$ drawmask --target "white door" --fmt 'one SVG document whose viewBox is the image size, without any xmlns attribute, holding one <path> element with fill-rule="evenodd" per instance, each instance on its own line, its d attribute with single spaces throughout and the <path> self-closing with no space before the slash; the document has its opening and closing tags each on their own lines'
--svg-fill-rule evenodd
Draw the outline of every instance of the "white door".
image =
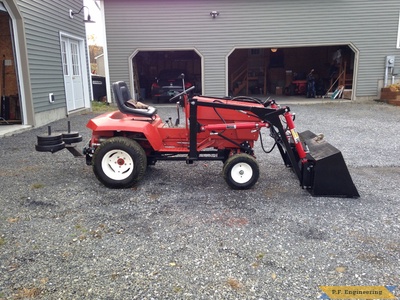
<svg viewBox="0 0 400 300">
<path fill-rule="evenodd" d="M 61 47 L 63 68 L 64 80 L 66 96 L 67 108 L 68 112 L 74 110 L 84 107 L 84 97 L 82 75 L 82 63 L 80 47 L 80 42 L 76 40 L 66 37 L 61 37 Z"/>
</svg>

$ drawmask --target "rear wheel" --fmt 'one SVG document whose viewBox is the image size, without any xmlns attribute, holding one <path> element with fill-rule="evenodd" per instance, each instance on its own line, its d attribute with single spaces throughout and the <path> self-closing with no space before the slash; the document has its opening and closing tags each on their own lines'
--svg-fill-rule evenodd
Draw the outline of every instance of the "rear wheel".
<svg viewBox="0 0 400 300">
<path fill-rule="evenodd" d="M 252 187 L 257 181 L 259 177 L 259 167 L 258 163 L 255 158 L 250 155 L 246 154 L 237 154 L 232 156 L 224 163 L 223 172 L 224 178 L 226 182 L 231 188 L 236 189 L 248 189 Z"/>
<path fill-rule="evenodd" d="M 136 141 L 123 137 L 115 137 L 107 140 L 100 145 L 96 150 L 93 156 L 93 171 L 98 180 L 106 186 L 112 188 L 127 188 L 131 187 L 143 177 L 147 166 L 147 158 L 143 149 Z"/>
</svg>

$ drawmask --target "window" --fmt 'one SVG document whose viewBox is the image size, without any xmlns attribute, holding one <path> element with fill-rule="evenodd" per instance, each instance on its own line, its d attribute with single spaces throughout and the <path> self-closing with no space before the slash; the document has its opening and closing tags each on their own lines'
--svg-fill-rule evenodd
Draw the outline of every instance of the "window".
<svg viewBox="0 0 400 300">
<path fill-rule="evenodd" d="M 65 41 L 64 41 L 62 41 L 61 44 L 62 61 L 63 68 L 63 72 L 65 76 L 67 76 L 69 75 L 67 61 L 66 43 Z"/>
<path fill-rule="evenodd" d="M 259 56 L 263 54 L 263 50 L 262 52 L 263 49 L 255 48 L 256 49 L 251 49 L 249 50 L 249 54 L 253 56 Z"/>
<path fill-rule="evenodd" d="M 72 43 L 71 41 L 71 48 L 72 66 L 72 75 L 77 76 L 81 75 L 80 72 L 80 65 L 79 56 L 78 49 L 79 51 L 78 44 L 76 43 Z"/>
</svg>

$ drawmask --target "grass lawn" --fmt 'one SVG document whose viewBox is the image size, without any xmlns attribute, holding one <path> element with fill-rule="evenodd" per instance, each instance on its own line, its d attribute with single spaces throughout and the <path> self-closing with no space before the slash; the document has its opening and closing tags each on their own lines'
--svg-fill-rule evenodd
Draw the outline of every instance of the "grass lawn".
<svg viewBox="0 0 400 300">
<path fill-rule="evenodd" d="M 114 111 L 118 109 L 116 105 L 105 102 L 92 101 L 91 103 L 92 105 L 92 110 L 94 113 L 98 113 L 109 112 Z"/>
</svg>

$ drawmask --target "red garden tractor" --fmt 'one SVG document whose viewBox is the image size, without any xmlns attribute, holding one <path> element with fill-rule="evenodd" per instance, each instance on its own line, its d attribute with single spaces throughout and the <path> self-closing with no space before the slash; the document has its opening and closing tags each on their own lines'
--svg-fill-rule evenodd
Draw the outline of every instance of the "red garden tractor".
<svg viewBox="0 0 400 300">
<path fill-rule="evenodd" d="M 199 161 L 223 161 L 223 175 L 226 182 L 232 189 L 249 189 L 257 182 L 260 172 L 259 166 L 254 154 L 254 144 L 258 139 L 262 140 L 261 130 L 267 130 L 275 142 L 271 150 L 277 147 L 285 165 L 291 168 L 299 179 L 301 187 L 307 189 L 313 196 L 346 197 L 360 197 L 340 151 L 325 141 L 322 136 L 306 131 L 299 134 L 296 130 L 293 115 L 288 106 L 280 107 L 272 100 L 263 101 L 250 97 L 222 98 L 203 96 L 188 96 L 192 87 L 170 99 L 177 102 L 178 116 L 176 123 L 169 121 L 163 122 L 157 113 L 157 109 L 151 106 L 135 108 L 135 103 L 125 82 L 120 81 L 113 84 L 112 88 L 119 110 L 101 115 L 90 120 L 86 126 L 92 131 L 91 139 L 83 151 L 88 165 L 92 165 L 95 176 L 106 186 L 112 188 L 130 188 L 143 178 L 148 165 L 153 165 L 158 161 L 183 161 L 189 164 Z M 60 144 L 53 148 L 47 144 L 46 146 L 36 145 L 36 150 L 54 152 L 63 148 Z M 78 155 L 71 147 L 71 134 L 68 135 L 66 144 L 71 153 Z M 179 111 L 183 110 L 184 122 L 180 123 Z M 42 141 L 47 139 L 42 136 Z"/>
</svg>

